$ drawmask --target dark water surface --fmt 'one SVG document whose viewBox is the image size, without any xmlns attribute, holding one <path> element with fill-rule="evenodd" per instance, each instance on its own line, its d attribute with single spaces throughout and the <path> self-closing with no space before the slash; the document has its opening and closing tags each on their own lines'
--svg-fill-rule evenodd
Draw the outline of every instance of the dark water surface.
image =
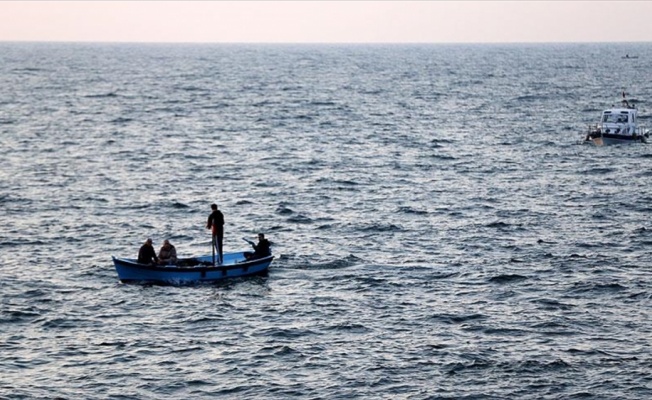
<svg viewBox="0 0 652 400">
<path fill-rule="evenodd" d="M 643 145 L 600 147 L 576 144 L 589 124 L 625 90 L 638 102 L 643 123 L 652 125 L 652 44 L 411 46 L 131 45 L 35 44 L 3 43 L 0 48 L 0 398 L 186 399 L 191 398 L 256 399 L 642 399 L 652 397 L 651 298 L 652 147 Z M 204 226 L 211 202 L 217 202 L 226 217 L 226 251 L 248 248 L 240 238 L 264 231 L 274 244 L 275 260 L 268 276 L 205 286 L 167 287 L 119 284 L 110 255 L 134 257 L 144 238 L 170 239 L 182 256 L 210 253 L 210 237 Z M 623 60 L 626 53 L 640 58 Z"/>
</svg>

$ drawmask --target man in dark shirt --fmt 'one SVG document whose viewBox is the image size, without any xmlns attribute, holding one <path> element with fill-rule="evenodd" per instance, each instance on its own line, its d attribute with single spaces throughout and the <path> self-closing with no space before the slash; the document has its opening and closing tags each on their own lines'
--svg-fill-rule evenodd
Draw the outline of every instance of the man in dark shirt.
<svg viewBox="0 0 652 400">
<path fill-rule="evenodd" d="M 212 244 L 214 249 L 217 248 L 219 257 L 219 261 L 220 265 L 223 261 L 223 250 L 224 218 L 223 214 L 218 209 L 217 204 L 212 204 L 211 207 L 212 211 L 208 218 L 206 228 L 208 229 L 212 229 Z"/>
<path fill-rule="evenodd" d="M 269 241 L 265 237 L 263 233 L 258 233 L 258 243 L 256 244 L 250 241 L 247 241 L 254 247 L 254 253 L 248 252 L 244 253 L 246 259 L 249 260 L 257 259 L 266 257 L 272 254 L 270 249 L 271 245 Z"/>
<path fill-rule="evenodd" d="M 149 264 L 158 263 L 158 258 L 152 244 L 153 243 L 151 238 L 148 238 L 144 244 L 140 248 L 138 256 L 138 263 L 143 264 Z"/>
</svg>

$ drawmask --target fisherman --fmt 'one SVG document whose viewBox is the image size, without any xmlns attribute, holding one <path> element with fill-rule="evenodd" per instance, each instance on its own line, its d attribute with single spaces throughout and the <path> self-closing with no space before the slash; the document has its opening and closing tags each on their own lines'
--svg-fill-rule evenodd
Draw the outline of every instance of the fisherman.
<svg viewBox="0 0 652 400">
<path fill-rule="evenodd" d="M 163 245 L 159 251 L 159 255 L 158 256 L 159 260 L 158 264 L 169 265 L 173 265 L 177 263 L 177 254 L 175 246 L 173 245 L 167 239 L 163 241 Z"/>
<path fill-rule="evenodd" d="M 153 247 L 153 242 L 151 238 L 148 238 L 144 244 L 140 247 L 138 257 L 138 263 L 143 264 L 151 264 L 158 263 L 159 260 L 157 256 Z"/>
<path fill-rule="evenodd" d="M 208 218 L 206 228 L 208 229 L 212 229 L 212 243 L 213 249 L 217 248 L 218 252 L 218 262 L 220 265 L 223 261 L 223 245 L 224 223 L 224 217 L 221 211 L 218 210 L 218 206 L 216 204 L 212 204 L 211 207 L 212 211 Z"/>
<path fill-rule="evenodd" d="M 265 237 L 263 233 L 258 233 L 258 242 L 257 244 L 253 242 L 246 239 L 245 240 L 253 246 L 255 252 L 245 252 L 244 255 L 247 260 L 252 260 L 266 257 L 271 255 L 271 244 Z"/>
</svg>

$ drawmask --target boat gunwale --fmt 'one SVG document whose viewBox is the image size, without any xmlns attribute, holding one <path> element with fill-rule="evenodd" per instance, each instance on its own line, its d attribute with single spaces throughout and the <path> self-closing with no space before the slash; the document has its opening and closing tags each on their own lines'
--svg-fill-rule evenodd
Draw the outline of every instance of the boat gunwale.
<svg viewBox="0 0 652 400">
<path fill-rule="evenodd" d="M 142 264 L 128 259 L 112 256 L 113 261 L 121 264 L 127 267 L 151 271 L 176 273 L 185 272 L 201 272 L 224 271 L 247 268 L 272 261 L 275 255 L 271 255 L 265 257 L 233 264 L 225 265 L 218 265 L 214 266 L 210 265 L 206 266 L 180 267 L 172 265 L 164 265 Z M 179 259 L 181 260 L 197 259 L 201 257 L 191 257 L 189 258 Z"/>
</svg>

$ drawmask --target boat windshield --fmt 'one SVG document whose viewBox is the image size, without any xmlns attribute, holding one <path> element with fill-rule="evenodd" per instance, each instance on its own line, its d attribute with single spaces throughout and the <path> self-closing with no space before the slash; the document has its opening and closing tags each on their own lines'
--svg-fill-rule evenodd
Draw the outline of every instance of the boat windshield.
<svg viewBox="0 0 652 400">
<path fill-rule="evenodd" d="M 627 123 L 628 121 L 628 114 L 604 113 L 602 121 L 604 123 Z"/>
</svg>

